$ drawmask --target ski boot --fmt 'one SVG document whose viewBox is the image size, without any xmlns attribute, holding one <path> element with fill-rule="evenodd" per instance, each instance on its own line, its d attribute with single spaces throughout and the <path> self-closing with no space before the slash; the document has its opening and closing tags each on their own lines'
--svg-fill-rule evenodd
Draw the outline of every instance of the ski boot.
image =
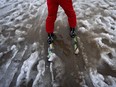
<svg viewBox="0 0 116 87">
<path fill-rule="evenodd" d="M 52 44 L 54 40 L 54 34 L 52 33 L 48 33 L 48 39 L 47 40 L 48 44 Z"/>
<path fill-rule="evenodd" d="M 70 28 L 70 35 L 73 39 L 76 35 L 75 28 Z"/>
</svg>

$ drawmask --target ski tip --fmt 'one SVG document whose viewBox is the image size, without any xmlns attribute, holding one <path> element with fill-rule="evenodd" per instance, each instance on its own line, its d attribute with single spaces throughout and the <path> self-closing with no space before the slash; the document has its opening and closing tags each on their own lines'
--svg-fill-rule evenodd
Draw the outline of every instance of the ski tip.
<svg viewBox="0 0 116 87">
<path fill-rule="evenodd" d="M 52 53 L 49 57 L 48 61 L 50 62 L 54 61 L 56 57 L 57 57 L 55 53 Z"/>
<path fill-rule="evenodd" d="M 79 53 L 79 49 L 77 48 L 75 52 L 75 56 L 76 55 Z"/>
</svg>

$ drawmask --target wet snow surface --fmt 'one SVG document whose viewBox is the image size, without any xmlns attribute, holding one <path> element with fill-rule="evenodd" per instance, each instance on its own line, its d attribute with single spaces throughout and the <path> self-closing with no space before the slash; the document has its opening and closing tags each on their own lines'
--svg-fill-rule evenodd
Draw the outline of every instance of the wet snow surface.
<svg viewBox="0 0 116 87">
<path fill-rule="evenodd" d="M 58 17 L 56 21 L 55 27 L 55 31 L 57 38 L 54 44 L 55 52 L 54 56 L 56 57 L 53 62 L 53 68 L 51 72 L 51 67 L 47 57 L 47 50 L 48 44 L 46 43 L 47 37 L 45 30 L 45 20 L 47 15 L 47 11 L 46 0 L 0 0 L 0 87 L 116 87 L 116 0 L 73 0 L 73 4 L 78 20 L 77 32 L 79 39 L 79 47 L 80 51 L 78 55 L 74 55 L 72 48 L 71 41 L 69 34 L 69 27 L 67 22 L 67 18 L 64 12 L 60 6 L 58 13 Z M 52 76 L 52 75 L 54 76 L 54 81 Z"/>
</svg>

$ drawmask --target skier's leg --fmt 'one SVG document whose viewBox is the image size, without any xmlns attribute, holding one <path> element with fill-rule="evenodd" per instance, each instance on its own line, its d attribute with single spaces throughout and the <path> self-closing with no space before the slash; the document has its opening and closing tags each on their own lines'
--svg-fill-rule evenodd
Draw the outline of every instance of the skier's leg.
<svg viewBox="0 0 116 87">
<path fill-rule="evenodd" d="M 68 20 L 70 28 L 70 36 L 74 38 L 76 36 L 75 32 L 76 22 L 76 15 L 74 9 L 73 10 L 72 0 L 61 0 L 60 3 L 61 7 L 63 8 L 65 12 L 68 17 Z"/>
<path fill-rule="evenodd" d="M 74 9 L 73 10 L 72 0 L 60 0 L 60 4 L 62 8 L 63 8 L 65 12 L 68 17 L 68 21 L 71 28 L 75 28 L 76 26 L 76 15 Z"/>
<path fill-rule="evenodd" d="M 54 29 L 54 23 L 56 19 L 57 15 L 58 5 L 57 0 L 47 0 L 48 11 L 48 15 L 46 21 L 46 32 L 49 33 L 53 33 Z"/>
<path fill-rule="evenodd" d="M 48 16 L 46 20 L 46 31 L 48 34 L 48 40 L 47 40 L 49 44 L 53 43 L 54 37 L 53 30 L 54 32 L 54 23 L 56 19 L 57 16 L 58 4 L 56 0 L 47 0 L 48 12 Z"/>
</svg>

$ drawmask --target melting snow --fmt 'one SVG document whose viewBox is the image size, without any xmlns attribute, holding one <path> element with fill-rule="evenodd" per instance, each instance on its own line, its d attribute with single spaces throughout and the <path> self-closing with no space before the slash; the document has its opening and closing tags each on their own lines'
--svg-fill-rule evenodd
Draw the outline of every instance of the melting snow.
<svg viewBox="0 0 116 87">
<path fill-rule="evenodd" d="M 40 44 L 39 45 L 37 41 L 41 41 L 40 36 L 42 40 L 43 31 L 42 33 L 43 26 L 44 28 L 45 20 L 43 21 L 40 20 L 45 19 L 44 16 L 46 16 L 47 12 L 46 3 L 47 5 L 46 0 L 0 0 L 0 49 L 2 49 L 2 45 L 7 46 L 5 51 L 3 51 L 5 48 L 1 51 L 0 52 L 0 59 L 2 60 L 6 60 L 2 58 L 6 55 L 6 59 L 8 58 L 8 60 L 4 62 L 1 61 L 0 64 L 1 64 L 0 69 L 5 68 L 4 72 L 9 66 L 16 56 L 19 51 L 23 49 L 19 48 L 24 46 L 21 44 L 31 45 L 26 40 L 26 36 L 28 36 L 28 31 L 33 30 L 33 26 L 37 28 L 39 27 L 41 29 L 37 29 L 39 33 L 38 33 L 40 37 L 36 37 L 38 36 L 36 34 L 32 36 L 34 41 L 32 46 L 28 48 L 27 54 L 23 56 L 29 55 L 22 65 L 21 70 L 16 82 L 17 87 L 26 82 L 27 85 L 31 78 L 31 72 L 34 65 L 37 64 L 36 69 L 37 67 L 37 75 L 35 74 L 36 75 L 32 86 L 34 87 L 38 87 L 38 85 L 43 87 L 44 83 L 43 76 L 45 75 L 46 67 L 46 62 L 43 57 L 45 56 L 44 51 L 42 50 Z M 116 1 L 114 0 L 73 0 L 73 5 L 76 12 L 78 23 L 79 24 L 78 29 L 82 34 L 85 34 L 89 32 L 89 34 L 94 36 L 91 38 L 87 38 L 94 40 L 98 47 L 99 48 L 95 48 L 100 50 L 100 57 L 98 61 L 102 60 L 109 65 L 112 70 L 116 70 Z M 94 87 L 116 87 L 116 77 L 110 76 L 105 76 L 102 74 L 98 73 L 96 68 L 93 69 L 91 65 L 90 74 L 89 72 Z M 64 65 L 65 65 L 59 57 L 54 53 L 52 53 L 52 54 L 48 60 L 54 62 L 52 67 L 55 71 L 56 75 L 55 79 L 60 80 L 61 80 L 65 71 L 64 70 Z M 62 19 L 65 18 L 64 12 L 62 8 L 60 7 L 58 11 L 58 21 L 61 21 L 62 26 L 67 26 L 65 25 L 64 25 Z M 10 58 L 7 53 L 10 51 L 12 51 L 11 55 L 13 56 Z M 3 81 L 7 79 L 4 79 L 0 78 L 0 85 L 4 83 L 1 82 L 2 79 Z M 61 26 L 57 26 L 57 30 L 59 31 Z M 110 42 L 103 42 L 103 40 L 107 40 Z M 55 83 L 52 85 L 57 85 L 60 83 Z M 31 48 L 32 53 L 28 52 Z M 45 45 L 43 42 L 39 42 L 43 45 L 44 44 Z M 107 54 L 111 54 L 112 57 L 111 57 Z M 23 58 L 18 59 L 22 61 Z M 3 62 L 6 65 L 2 65 Z M 43 83 L 43 84 L 40 85 L 39 83 Z M 8 26 L 9 27 L 4 27 L 4 26 Z M 9 72 L 5 72 L 6 74 Z M 20 42 L 23 44 L 18 43 Z M 53 71 L 52 74 L 54 74 Z M 32 19 L 37 19 L 35 20 Z M 43 56 L 42 54 L 43 51 Z"/>
</svg>

